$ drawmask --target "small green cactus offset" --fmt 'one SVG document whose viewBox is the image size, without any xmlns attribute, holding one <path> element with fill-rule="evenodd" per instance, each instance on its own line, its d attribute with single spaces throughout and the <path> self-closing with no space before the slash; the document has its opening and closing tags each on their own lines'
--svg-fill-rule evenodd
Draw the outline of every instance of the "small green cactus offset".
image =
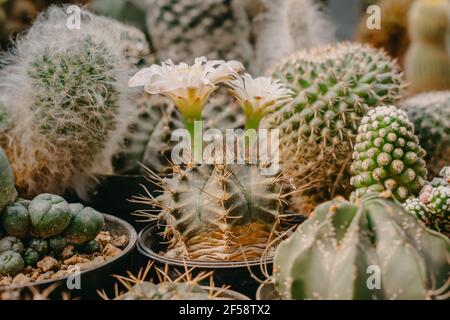
<svg viewBox="0 0 450 320">
<path fill-rule="evenodd" d="M 294 185 L 312 185 L 310 189 L 298 194 L 293 201 L 292 206 L 298 213 L 309 214 L 319 202 L 332 198 L 335 194 L 348 195 L 351 191 L 348 181 L 351 150 L 362 118 L 370 109 L 381 105 L 394 103 L 400 98 L 404 84 L 399 67 L 384 52 L 363 45 L 348 43 L 339 44 L 302 51 L 285 60 L 274 69 L 273 76 L 286 82 L 295 93 L 294 101 L 269 116 L 267 123 L 269 128 L 280 129 L 280 154 L 286 176 L 292 177 Z"/>
<path fill-rule="evenodd" d="M 427 175 L 424 158 L 426 153 L 419 143 L 419 139 L 414 134 L 414 128 L 405 112 L 393 106 L 385 106 L 369 111 L 368 115 L 364 117 L 358 130 L 353 156 L 351 184 L 356 188 L 354 195 L 359 197 L 367 193 L 390 190 L 398 200 L 403 201 L 413 195 L 417 195 L 425 184 Z"/>
<path fill-rule="evenodd" d="M 401 108 L 405 110 L 414 125 L 415 133 L 418 137 L 422 146 L 427 152 L 425 159 L 427 163 L 427 168 L 432 176 L 437 176 L 441 168 L 450 162 L 450 91 L 439 91 L 437 92 L 425 93 L 417 95 L 408 99 L 402 103 Z"/>
<path fill-rule="evenodd" d="M 3 149 L 0 146 L 0 212 L 9 204 L 15 201 L 17 197 L 17 192 L 14 186 L 14 182 L 13 173 L 7 157 Z"/>
<path fill-rule="evenodd" d="M 449 294 L 448 281 L 450 274 L 449 254 L 450 250 L 450 241 L 442 235 L 428 229 L 415 217 L 403 209 L 400 205 L 377 194 L 369 194 L 353 203 L 338 199 L 321 204 L 307 221 L 300 225 L 292 236 L 280 244 L 275 254 L 274 267 L 274 280 L 277 290 L 283 298 L 292 299 L 400 299 L 444 299 Z M 380 278 L 378 284 L 370 279 L 375 270 L 379 271 Z"/>
</svg>

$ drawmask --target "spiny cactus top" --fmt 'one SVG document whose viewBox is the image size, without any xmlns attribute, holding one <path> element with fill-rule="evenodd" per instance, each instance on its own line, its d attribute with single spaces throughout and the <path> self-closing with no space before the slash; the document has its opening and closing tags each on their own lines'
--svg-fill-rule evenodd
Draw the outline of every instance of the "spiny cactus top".
<svg viewBox="0 0 450 320">
<path fill-rule="evenodd" d="M 280 244 L 275 254 L 274 267 L 274 279 L 277 290 L 284 298 L 293 299 L 431 299 L 445 299 L 449 295 L 448 281 L 450 274 L 449 254 L 450 250 L 450 241 L 444 236 L 428 229 L 415 217 L 406 211 L 399 205 L 376 194 L 369 194 L 354 204 L 340 199 L 336 199 L 318 206 L 311 218 L 302 224 L 291 237 Z"/>
<path fill-rule="evenodd" d="M 403 102 L 401 106 L 407 113 L 414 125 L 415 133 L 418 137 L 422 146 L 427 152 L 425 159 L 427 163 L 427 167 L 432 176 L 437 176 L 441 168 L 446 165 L 450 164 L 450 91 L 433 92 L 420 94 L 410 98 Z"/>
<path fill-rule="evenodd" d="M 356 188 L 355 196 L 359 197 L 369 192 L 381 192 L 389 189 L 397 199 L 403 201 L 412 195 L 417 195 L 424 185 L 427 175 L 424 158 L 426 153 L 419 143 L 419 139 L 414 134 L 414 128 L 405 112 L 393 106 L 385 106 L 369 111 L 368 115 L 364 117 L 358 130 L 353 156 L 351 184 Z"/>
<path fill-rule="evenodd" d="M 151 219 L 162 219 L 167 224 L 166 233 L 171 239 L 172 249 L 165 254 L 170 256 L 204 260 L 240 260 L 260 258 L 270 240 L 271 233 L 276 231 L 282 210 L 284 196 L 281 176 L 265 176 L 260 173 L 258 166 L 246 165 L 209 165 L 205 164 L 183 170 L 179 168 L 174 170 L 173 177 L 161 179 L 157 181 L 163 188 L 163 193 L 155 199 L 149 199 L 145 197 L 135 197 L 136 201 L 146 203 L 162 210 L 156 217 L 150 215 Z M 147 213 L 143 211 L 143 216 L 148 217 Z"/>
<path fill-rule="evenodd" d="M 81 29 L 76 31 L 70 30 L 66 27 L 67 16 L 62 8 L 52 7 L 41 15 L 29 31 L 16 42 L 14 51 L 3 60 L 7 65 L 1 72 L 2 81 L 0 87 L 7 102 L 6 107 L 11 116 L 13 127 L 8 131 L 11 141 L 6 147 L 16 178 L 16 183 L 22 192 L 32 195 L 44 192 L 61 193 L 70 188 L 78 191 L 80 195 L 85 195 L 95 173 L 112 173 L 111 156 L 119 146 L 127 123 L 133 116 L 133 106 L 128 100 L 130 91 L 125 87 L 128 71 L 120 44 L 122 34 L 115 27 L 117 23 L 104 18 L 99 18 L 82 10 Z"/>
<path fill-rule="evenodd" d="M 295 197 L 294 208 L 302 213 L 308 213 L 322 200 L 329 199 L 331 194 L 349 193 L 350 189 L 346 178 L 352 147 L 361 119 L 372 107 L 395 102 L 400 98 L 404 83 L 398 67 L 384 52 L 363 45 L 348 43 L 339 44 L 298 52 L 278 65 L 273 72 L 274 76 L 286 82 L 295 93 L 294 101 L 269 116 L 267 123 L 270 128 L 281 129 L 280 138 L 281 157 L 286 175 L 292 177 L 295 185 L 311 184 L 315 187 Z"/>
</svg>

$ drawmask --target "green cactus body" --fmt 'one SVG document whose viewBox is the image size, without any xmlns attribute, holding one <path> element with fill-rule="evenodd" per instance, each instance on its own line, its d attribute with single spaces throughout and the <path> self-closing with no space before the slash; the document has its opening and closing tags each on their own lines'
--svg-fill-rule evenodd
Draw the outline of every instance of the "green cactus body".
<svg viewBox="0 0 450 320">
<path fill-rule="evenodd" d="M 27 246 L 36 252 L 41 256 L 44 256 L 48 254 L 49 252 L 49 244 L 48 240 L 43 239 L 39 238 L 31 238 Z"/>
<path fill-rule="evenodd" d="M 37 262 L 39 262 L 40 258 L 40 256 L 35 250 L 31 248 L 27 248 L 24 253 L 23 255 L 23 259 L 25 263 L 25 265 L 30 266 L 36 266 Z"/>
<path fill-rule="evenodd" d="M 17 192 L 14 186 L 14 182 L 13 173 L 11 169 L 10 165 L 3 149 L 0 146 L 0 214 L 4 207 L 11 203 L 15 201 L 17 197 Z"/>
<path fill-rule="evenodd" d="M 407 113 L 414 125 L 415 133 L 419 138 L 422 147 L 426 150 L 427 154 L 425 158 L 429 171 L 432 176 L 437 176 L 441 168 L 450 162 L 450 91 L 443 91 L 441 92 L 423 93 L 410 98 L 403 102 L 401 106 Z"/>
<path fill-rule="evenodd" d="M 67 243 L 65 238 L 61 236 L 55 236 L 57 237 L 53 237 L 48 240 L 49 250 L 56 254 L 60 254 L 65 247 L 66 247 Z"/>
<path fill-rule="evenodd" d="M 89 207 L 86 207 L 74 215 L 73 214 L 69 225 L 65 230 L 63 234 L 67 241 L 72 244 L 83 244 L 89 241 L 94 239 L 102 229 L 105 223 L 103 215 L 97 211 Z"/>
<path fill-rule="evenodd" d="M 246 15 L 243 1 L 225 0 L 215 0 L 211 1 L 197 0 L 161 0 L 152 2 L 148 7 L 147 21 L 148 30 L 152 40 L 152 44 L 156 50 L 159 59 L 164 60 L 170 58 L 175 62 L 181 62 L 192 63 L 195 57 L 205 56 L 209 59 L 238 60 L 247 65 L 252 60 L 252 49 L 249 42 L 250 30 L 249 22 Z"/>
<path fill-rule="evenodd" d="M 450 241 L 443 236 L 428 229 L 415 217 L 406 211 L 399 205 L 376 194 L 370 194 L 359 200 L 356 204 L 338 199 L 319 205 L 310 219 L 303 223 L 291 237 L 281 243 L 276 251 L 274 263 L 274 279 L 277 290 L 286 299 L 425 299 L 448 294 L 448 290 L 445 286 L 450 274 L 450 267 L 448 263 L 448 256 L 450 249 Z M 369 278 L 379 270 L 380 276 L 378 284 Z"/>
<path fill-rule="evenodd" d="M 417 198 L 408 198 L 403 205 L 405 209 L 409 212 L 413 213 L 415 215 L 422 221 L 427 225 L 429 224 L 429 210 L 426 205 L 425 205 Z"/>
<path fill-rule="evenodd" d="M 0 275 L 7 276 L 14 276 L 19 273 L 24 269 L 25 264 L 23 259 L 19 253 L 12 251 L 6 251 L 0 254 Z"/>
<path fill-rule="evenodd" d="M 82 250 L 82 252 L 88 254 L 92 254 L 96 252 L 101 252 L 102 248 L 102 246 L 98 241 L 94 240 L 91 240 L 89 241 L 83 245 Z"/>
<path fill-rule="evenodd" d="M 413 195 L 417 195 L 425 184 L 427 176 L 424 158 L 426 153 L 420 145 L 419 140 L 414 134 L 414 128 L 405 112 L 393 106 L 379 107 L 371 111 L 364 117 L 358 130 L 353 156 L 351 184 L 356 188 L 355 196 L 359 197 L 367 193 L 390 190 L 398 200 L 403 201 Z"/>
<path fill-rule="evenodd" d="M 21 238 L 27 235 L 29 229 L 30 223 L 30 219 L 28 209 L 23 205 L 17 201 L 16 202 L 7 206 L 3 211 L 1 216 L 1 220 L 3 228 L 9 235 Z"/>
<path fill-rule="evenodd" d="M 71 210 L 69 204 L 62 198 L 58 196 L 49 194 L 41 194 L 32 200 L 29 206 L 29 213 L 33 235 L 39 236 L 45 238 L 49 238 L 61 234 L 68 226 L 71 220 Z"/>
<path fill-rule="evenodd" d="M 414 3 L 409 13 L 409 27 L 411 38 L 411 43 L 407 52 L 405 62 L 405 73 L 407 81 L 410 83 L 409 90 L 412 94 L 423 92 L 439 90 L 446 90 L 450 89 L 450 56 L 447 48 L 447 44 L 449 33 L 449 18 L 450 6 L 447 0 L 419 0 Z"/>
<path fill-rule="evenodd" d="M 0 241 L 0 253 L 7 251 L 13 251 L 22 254 L 24 250 L 24 248 L 23 244 L 21 240 L 13 236 L 9 236 L 2 238 Z"/>
<path fill-rule="evenodd" d="M 143 282 L 136 284 L 126 293 L 116 298 L 116 300 L 209 300 L 209 294 L 208 290 L 204 289 L 197 285 L 188 283 L 171 283 L 173 282 L 166 283 L 154 284 L 150 282 Z"/>
<path fill-rule="evenodd" d="M 173 177 L 161 180 L 164 191 L 156 200 L 144 202 L 163 209 L 157 217 L 166 223 L 166 234 L 172 237 L 172 250 L 166 252 L 168 256 L 183 256 L 191 259 L 210 260 L 241 260 L 244 256 L 248 259 L 260 257 L 268 243 L 271 232 L 277 228 L 282 210 L 282 185 L 281 178 L 261 175 L 257 166 L 247 165 L 231 165 L 223 166 L 206 164 L 182 170 L 178 169 L 174 171 Z"/>
<path fill-rule="evenodd" d="M 76 32 L 66 27 L 67 16 L 63 8 L 51 7 L 46 13 L 40 16 L 24 37 L 20 37 L 15 44 L 15 50 L 5 58 L 10 62 L 1 72 L 2 81 L 0 87 L 5 98 L 9 103 L 5 106 L 11 117 L 12 127 L 7 131 L 10 141 L 5 147 L 21 193 L 33 196 L 43 192 L 62 194 L 68 189 L 75 190 L 81 197 L 86 197 L 96 180 L 96 175 L 112 173 L 111 157 L 119 147 L 128 122 L 133 118 L 133 106 L 128 100 L 131 96 L 131 91 L 125 85 L 129 70 L 129 65 L 125 59 L 121 39 L 121 29 L 117 27 L 117 23 L 104 18 L 97 17 L 83 10 L 81 14 L 83 28 Z"/>
<path fill-rule="evenodd" d="M 287 82 L 295 93 L 295 100 L 269 116 L 267 123 L 269 128 L 280 129 L 280 154 L 286 176 L 292 177 L 292 181 L 296 186 L 311 185 L 310 189 L 298 194 L 293 201 L 292 207 L 300 213 L 310 213 L 317 204 L 324 200 L 328 200 L 336 194 L 349 194 L 351 190 L 347 180 L 351 151 L 361 119 L 373 107 L 398 101 L 403 85 L 401 74 L 395 63 L 384 53 L 366 46 L 348 43 L 341 43 L 336 45 L 318 48 L 299 52 L 276 67 L 273 73 L 275 77 Z"/>
</svg>

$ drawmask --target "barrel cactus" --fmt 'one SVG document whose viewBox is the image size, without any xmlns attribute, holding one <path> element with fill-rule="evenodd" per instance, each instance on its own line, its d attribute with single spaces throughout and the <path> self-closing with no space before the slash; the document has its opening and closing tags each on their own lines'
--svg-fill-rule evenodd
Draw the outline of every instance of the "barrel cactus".
<svg viewBox="0 0 450 320">
<path fill-rule="evenodd" d="M 44 192 L 61 194 L 68 189 L 76 190 L 80 196 L 86 196 L 95 181 L 97 174 L 112 173 L 111 157 L 118 149 L 127 125 L 132 118 L 134 108 L 128 100 L 131 96 L 129 89 L 125 85 L 130 66 L 123 56 L 121 42 L 121 32 L 115 27 L 116 23 L 104 18 L 99 18 L 83 10 L 81 14 L 82 28 L 75 32 L 66 27 L 67 15 L 62 8 L 52 7 L 41 15 L 27 33 L 16 41 L 14 50 L 0 61 L 7 66 L 0 71 L 2 100 L 8 102 L 5 106 L 11 117 L 12 127 L 7 132 L 9 140 L 4 147 L 9 158 L 16 180 L 16 184 L 22 193 L 31 196 Z"/>
<path fill-rule="evenodd" d="M 437 176 L 442 167 L 450 163 L 450 91 L 441 91 L 439 92 L 423 93 L 410 98 L 403 102 L 401 106 L 407 113 L 414 125 L 415 133 L 419 138 L 421 144 L 427 153 L 425 159 L 427 163 L 427 167 L 432 176 Z"/>
<path fill-rule="evenodd" d="M 384 106 L 372 110 L 364 117 L 358 130 L 353 156 L 351 184 L 356 188 L 355 195 L 358 197 L 371 192 L 381 192 L 389 189 L 398 200 L 403 201 L 413 195 L 417 195 L 425 184 L 427 176 L 426 164 L 424 158 L 426 153 L 419 143 L 419 139 L 414 133 L 414 126 L 404 111 L 392 106 Z"/>
<path fill-rule="evenodd" d="M 33 235 L 45 238 L 49 238 L 60 234 L 68 227 L 71 220 L 71 210 L 69 204 L 60 196 L 49 194 L 41 194 L 32 200 L 29 206 L 29 213 L 32 230 Z"/>
<path fill-rule="evenodd" d="M 15 201 L 17 197 L 17 192 L 14 186 L 14 182 L 13 173 L 7 157 L 3 149 L 0 146 L 0 214 L 4 207 L 11 203 Z"/>
<path fill-rule="evenodd" d="M 280 154 L 286 176 L 292 177 L 294 185 L 312 185 L 311 189 L 298 194 L 292 202 L 292 208 L 301 213 L 308 214 L 319 203 L 337 194 L 348 195 L 351 191 L 349 184 L 349 169 L 352 147 L 356 137 L 358 127 L 364 115 L 373 107 L 396 102 L 400 98 L 404 84 L 398 66 L 384 52 L 363 45 L 348 43 L 338 44 L 301 51 L 287 59 L 274 68 L 273 76 L 287 83 L 296 94 L 293 102 L 281 108 L 268 117 L 266 127 L 280 129 Z"/>
<path fill-rule="evenodd" d="M 450 58 L 448 48 L 448 40 L 450 29 L 450 18 L 448 12 L 450 12 L 450 5 L 447 0 L 416 0 L 409 12 L 409 31 L 411 38 L 411 44 L 408 49 L 405 61 L 405 72 L 406 78 L 410 84 L 409 89 L 410 93 L 414 94 L 425 92 L 450 89 Z"/>
<path fill-rule="evenodd" d="M 353 204 L 342 199 L 336 199 L 318 206 L 310 219 L 303 223 L 291 237 L 280 244 L 275 254 L 274 267 L 274 280 L 276 288 L 283 298 L 293 299 L 424 299 L 448 297 L 448 281 L 450 274 L 449 254 L 450 250 L 450 241 L 442 235 L 428 229 L 415 217 L 403 209 L 400 205 L 377 194 L 368 194 Z"/>
<path fill-rule="evenodd" d="M 257 165 L 209 165 L 205 164 L 185 169 L 176 168 L 172 177 L 159 178 L 157 182 L 163 187 L 163 193 L 155 199 L 146 197 L 136 197 L 135 200 L 161 209 L 160 213 L 156 216 L 144 210 L 141 215 L 153 219 L 163 220 L 166 224 L 166 230 L 165 235 L 171 240 L 171 249 L 165 254 L 169 256 L 203 260 L 240 260 L 260 257 L 271 240 L 271 233 L 277 230 L 281 217 L 284 195 L 283 191 L 282 180 L 280 176 L 263 176 Z"/>
</svg>

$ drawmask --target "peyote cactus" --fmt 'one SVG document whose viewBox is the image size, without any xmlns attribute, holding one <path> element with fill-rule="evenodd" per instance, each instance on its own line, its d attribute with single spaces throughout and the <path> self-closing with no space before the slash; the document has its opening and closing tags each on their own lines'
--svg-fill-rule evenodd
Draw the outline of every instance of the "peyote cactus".
<svg viewBox="0 0 450 320">
<path fill-rule="evenodd" d="M 426 228 L 417 218 L 407 212 L 399 205 L 392 201 L 382 198 L 377 194 L 368 194 L 354 203 L 338 199 L 319 205 L 310 219 L 303 223 L 291 237 L 280 244 L 275 254 L 274 267 L 274 281 L 277 289 L 282 297 L 290 299 L 426 299 L 438 298 L 444 299 L 449 295 L 448 281 L 450 274 L 449 254 L 450 250 L 450 241 L 443 236 Z M 374 280 L 376 270 L 380 271 L 378 281 Z"/>
<path fill-rule="evenodd" d="M 317 204 L 324 200 L 328 200 L 336 194 L 349 194 L 350 190 L 347 177 L 352 148 L 361 119 L 372 107 L 396 102 L 400 97 L 404 84 L 398 66 L 383 52 L 363 45 L 348 43 L 341 43 L 336 45 L 328 46 L 299 52 L 277 66 L 273 73 L 275 77 L 287 82 L 296 95 L 294 101 L 278 110 L 268 117 L 266 126 L 280 130 L 280 154 L 286 176 L 292 177 L 294 185 L 314 185 L 311 189 L 298 194 L 292 201 L 293 208 L 300 213 L 309 214 Z"/>
<path fill-rule="evenodd" d="M 72 216 L 70 223 L 64 231 L 63 235 L 70 244 L 75 244 L 80 245 L 94 239 L 104 227 L 105 223 L 103 215 L 97 211 L 89 207 L 86 207 Z"/>
<path fill-rule="evenodd" d="M 21 255 L 18 253 L 14 251 L 9 250 L 9 251 L 2 252 L 0 255 L 0 275 L 5 276 L 14 276 L 19 273 L 24 269 L 25 263 Z"/>
<path fill-rule="evenodd" d="M 17 197 L 17 192 L 14 186 L 13 171 L 12 173 L 11 167 L 5 153 L 0 146 L 0 214 L 4 207 L 11 203 L 15 201 Z"/>
<path fill-rule="evenodd" d="M 7 66 L 0 71 L 2 101 L 9 101 L 5 106 L 11 117 L 12 127 L 7 133 L 9 140 L 4 149 L 10 158 L 16 180 L 16 184 L 22 193 L 33 196 L 42 192 L 50 192 L 60 194 L 69 188 L 77 191 L 80 196 L 86 196 L 97 174 L 104 174 L 112 172 L 111 157 L 118 149 L 128 122 L 132 119 L 133 107 L 128 101 L 129 90 L 124 86 L 128 72 L 127 63 L 123 56 L 121 42 L 121 30 L 115 27 L 117 23 L 104 18 L 99 18 L 82 10 L 82 28 L 76 32 L 66 27 L 67 16 L 62 8 L 51 7 L 46 13 L 42 14 L 29 31 L 15 43 L 15 50 L 2 60 Z"/>
<path fill-rule="evenodd" d="M 405 73 L 407 81 L 410 83 L 409 90 L 411 94 L 440 90 L 446 90 L 450 89 L 450 57 L 448 49 L 448 43 L 450 23 L 449 17 L 450 5 L 447 0 L 416 0 L 409 13 L 409 29 L 411 37 L 411 44 L 408 49 L 405 60 Z"/>
<path fill-rule="evenodd" d="M 403 102 L 401 106 L 407 113 L 414 125 L 415 133 L 419 138 L 421 144 L 427 153 L 425 159 L 429 171 L 432 176 L 437 176 L 441 168 L 450 162 L 450 91 L 444 91 L 440 92 L 424 93 L 410 98 Z"/>
<path fill-rule="evenodd" d="M 1 214 L 1 223 L 3 228 L 7 234 L 20 238 L 25 236 L 28 234 L 30 223 L 30 219 L 28 209 L 20 201 L 16 201 L 5 208 Z"/>
<path fill-rule="evenodd" d="M 353 162 L 351 168 L 352 174 L 351 183 L 356 189 L 354 196 L 359 197 L 367 193 L 390 190 L 396 199 L 403 201 L 409 197 L 418 194 L 424 185 L 427 177 L 427 171 L 424 157 L 426 153 L 419 143 L 419 139 L 414 134 L 414 127 L 408 118 L 406 112 L 393 106 L 383 106 L 370 111 L 363 119 L 359 128 L 353 155 Z"/>
<path fill-rule="evenodd" d="M 142 210 L 139 215 L 153 219 L 163 220 L 166 224 L 166 235 L 171 241 L 171 249 L 165 254 L 169 256 L 205 260 L 239 260 L 257 258 L 261 256 L 271 239 L 271 233 L 277 230 L 283 207 L 283 191 L 282 180 L 280 176 L 263 176 L 256 165 L 210 165 L 204 164 L 183 170 L 179 168 L 175 169 L 172 177 L 160 178 L 156 182 L 162 186 L 163 192 L 158 198 L 136 197 L 135 201 L 145 203 L 162 210 L 157 216 Z"/>
</svg>

